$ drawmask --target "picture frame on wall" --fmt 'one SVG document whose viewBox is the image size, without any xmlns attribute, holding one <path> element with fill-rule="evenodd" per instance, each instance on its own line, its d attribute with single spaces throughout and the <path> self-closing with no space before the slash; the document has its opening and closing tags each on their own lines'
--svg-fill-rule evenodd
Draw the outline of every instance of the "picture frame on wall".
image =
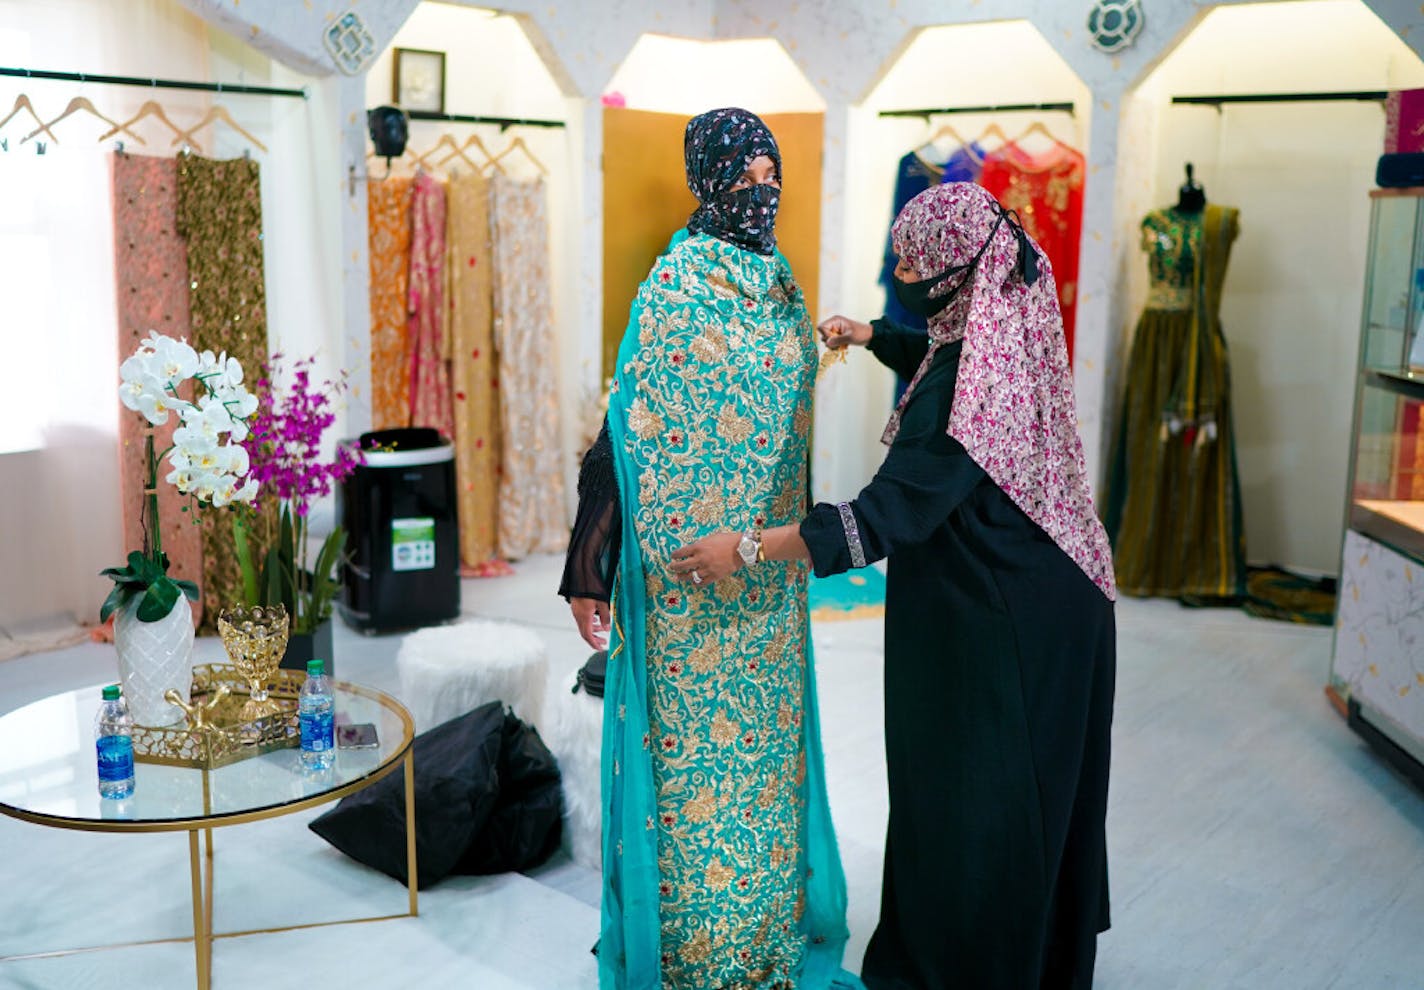
<svg viewBox="0 0 1424 990">
<path fill-rule="evenodd" d="M 395 48 L 393 68 L 393 102 L 404 111 L 445 113 L 445 52 Z"/>
</svg>

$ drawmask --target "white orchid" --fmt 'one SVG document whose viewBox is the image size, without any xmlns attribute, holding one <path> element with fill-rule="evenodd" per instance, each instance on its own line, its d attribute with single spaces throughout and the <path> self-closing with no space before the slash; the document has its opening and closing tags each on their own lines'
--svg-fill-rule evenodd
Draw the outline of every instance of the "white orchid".
<svg viewBox="0 0 1424 990">
<path fill-rule="evenodd" d="M 174 386 L 192 376 L 199 370 L 199 358 L 197 352 L 185 342 L 150 331 L 150 337 L 144 342 L 152 350 L 153 369 L 156 376 L 166 384 Z"/>
<path fill-rule="evenodd" d="M 245 479 L 251 466 L 247 451 L 239 444 L 250 434 L 246 421 L 257 409 L 258 399 L 243 386 L 244 373 L 240 361 L 224 353 L 198 352 L 184 342 L 152 331 L 120 368 L 120 400 L 123 405 L 142 414 L 154 427 L 164 425 L 172 413 L 182 421 L 172 434 L 172 445 L 166 454 L 171 470 L 165 479 L 183 493 L 219 507 L 235 502 L 251 502 L 258 492 L 256 482 Z M 180 397 L 179 388 L 190 378 L 197 380 L 201 394 L 194 403 Z"/>
<path fill-rule="evenodd" d="M 184 400 L 157 390 L 144 389 L 137 397 L 137 409 L 154 427 L 166 424 L 170 412 L 182 413 L 189 405 Z"/>
<path fill-rule="evenodd" d="M 243 503 L 250 503 L 254 501 L 259 491 L 259 485 L 256 479 L 248 478 L 234 494 L 233 501 Z"/>
<path fill-rule="evenodd" d="M 193 471 L 189 465 L 185 464 L 180 467 L 176 466 L 166 477 L 166 481 L 174 486 L 181 494 L 190 494 L 195 479 Z"/>
</svg>

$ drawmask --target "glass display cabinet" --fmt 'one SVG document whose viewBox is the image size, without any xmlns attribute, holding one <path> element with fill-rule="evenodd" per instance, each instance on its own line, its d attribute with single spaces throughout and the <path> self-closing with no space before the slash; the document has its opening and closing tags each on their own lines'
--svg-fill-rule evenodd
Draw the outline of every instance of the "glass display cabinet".
<svg viewBox="0 0 1424 990">
<path fill-rule="evenodd" d="M 1346 523 L 1329 694 L 1346 713 L 1351 725 L 1401 769 L 1424 784 L 1424 431 L 1420 413 L 1424 408 L 1424 189 L 1373 190 L 1372 217 L 1358 368 Z"/>
</svg>

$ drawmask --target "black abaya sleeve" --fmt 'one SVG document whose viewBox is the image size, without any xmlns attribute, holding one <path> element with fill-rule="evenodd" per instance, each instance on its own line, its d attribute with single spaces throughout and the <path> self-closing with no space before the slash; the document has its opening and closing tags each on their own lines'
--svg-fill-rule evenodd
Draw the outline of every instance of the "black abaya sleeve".
<svg viewBox="0 0 1424 990">
<path fill-rule="evenodd" d="M 870 322 L 874 332 L 866 347 L 880 362 L 906 381 L 912 378 L 927 354 L 930 340 L 925 330 L 906 327 L 886 317 Z"/>
<path fill-rule="evenodd" d="M 578 480 L 578 509 L 568 549 L 564 574 L 558 594 L 566 599 L 584 598 L 610 602 L 621 545 L 622 514 L 606 418 L 599 435 L 583 459 Z"/>
<path fill-rule="evenodd" d="M 899 431 L 881 468 L 853 502 L 847 503 L 853 516 L 864 561 L 853 560 L 850 537 L 838 506 L 819 503 L 800 524 L 800 534 L 809 549 L 815 574 L 824 577 L 877 561 L 928 538 L 987 475 L 969 456 L 961 444 L 946 433 L 952 403 L 960 346 L 943 347 L 904 411 Z"/>
</svg>

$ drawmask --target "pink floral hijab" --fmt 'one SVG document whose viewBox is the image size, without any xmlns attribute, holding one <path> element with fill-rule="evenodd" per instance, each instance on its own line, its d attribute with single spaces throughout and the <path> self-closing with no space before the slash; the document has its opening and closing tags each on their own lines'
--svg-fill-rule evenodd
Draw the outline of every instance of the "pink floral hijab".
<svg viewBox="0 0 1424 990">
<path fill-rule="evenodd" d="M 992 195 L 973 183 L 945 183 L 919 194 L 906 205 L 892 227 L 893 250 L 922 276 L 931 277 L 980 257 L 976 266 L 964 276 L 972 280 L 945 310 L 929 320 L 930 350 L 891 417 L 882 440 L 889 445 L 897 434 L 903 409 L 941 347 L 963 339 L 963 347 L 947 431 L 1000 488 L 1081 568 L 1110 601 L 1116 598 L 1111 548 L 1095 509 L 1076 423 L 1074 392 L 1054 280 L 1048 258 L 1004 213 Z M 1036 253 L 1038 278 L 1026 278 L 1019 258 L 1020 244 Z M 953 291 L 959 280 L 951 275 L 935 294 Z"/>
</svg>

